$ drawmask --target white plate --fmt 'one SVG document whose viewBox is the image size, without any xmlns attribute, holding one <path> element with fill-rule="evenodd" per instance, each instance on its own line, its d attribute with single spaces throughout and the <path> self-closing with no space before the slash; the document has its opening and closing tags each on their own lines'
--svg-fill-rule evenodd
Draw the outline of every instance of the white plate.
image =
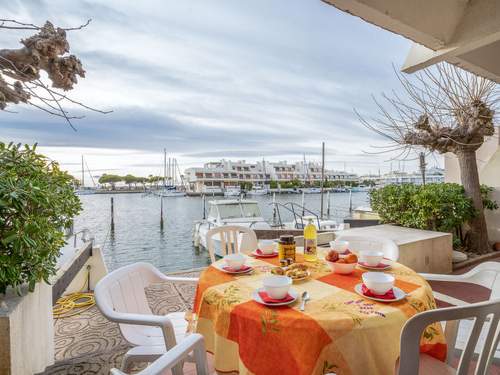
<svg viewBox="0 0 500 375">
<path fill-rule="evenodd" d="M 250 272 L 253 271 L 253 267 L 249 266 L 251 267 L 247 269 L 243 269 L 232 271 L 224 269 L 222 265 L 217 265 L 216 268 L 223 272 L 230 274 L 245 274 Z"/>
<path fill-rule="evenodd" d="M 362 297 L 381 302 L 394 302 L 399 301 L 405 298 L 406 297 L 406 293 L 402 290 L 400 288 L 394 287 L 393 288 L 394 293 L 395 297 L 394 299 L 382 299 L 374 297 L 367 296 L 362 293 L 362 283 L 358 283 L 354 288 L 357 294 L 361 295 Z"/>
<path fill-rule="evenodd" d="M 383 262 L 378 263 L 380 264 L 380 263 L 384 264 L 384 267 L 369 266 L 369 265 L 358 262 L 358 265 L 363 268 L 371 270 L 379 270 L 381 271 L 389 269 L 392 267 L 391 264 L 390 264 Z"/>
<path fill-rule="evenodd" d="M 257 258 L 267 258 L 274 257 L 278 256 L 278 252 L 274 252 L 269 254 L 264 254 L 262 253 L 260 254 L 255 251 L 254 251 L 250 254 Z"/>
<path fill-rule="evenodd" d="M 263 287 L 253 291 L 252 297 L 255 301 L 261 304 L 268 306 L 281 306 L 288 305 L 293 303 L 298 299 L 299 295 L 299 293 L 292 288 L 290 288 L 288 294 L 293 297 L 293 300 L 287 302 L 273 303 L 267 303 L 262 300 L 258 293 L 259 291 L 263 291 L 264 289 Z"/>
</svg>

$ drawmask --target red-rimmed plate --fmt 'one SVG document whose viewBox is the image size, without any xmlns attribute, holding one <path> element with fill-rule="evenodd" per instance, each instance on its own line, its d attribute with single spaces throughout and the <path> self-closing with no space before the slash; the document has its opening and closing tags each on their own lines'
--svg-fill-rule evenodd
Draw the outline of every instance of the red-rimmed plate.
<svg viewBox="0 0 500 375">
<path fill-rule="evenodd" d="M 218 264 L 213 266 L 217 268 L 217 269 L 223 272 L 230 274 L 246 274 L 253 271 L 253 267 L 249 266 L 246 267 L 238 270 L 232 270 L 228 268 L 226 270 L 224 265 L 220 265 Z"/>
<path fill-rule="evenodd" d="M 406 297 L 406 293 L 402 290 L 400 288 L 394 287 L 393 286 L 393 290 L 395 297 L 394 299 L 385 299 L 368 296 L 364 295 L 362 291 L 362 283 L 358 283 L 354 288 L 355 292 L 361 296 L 365 298 L 366 298 L 380 302 L 386 302 L 386 303 L 399 301 L 404 299 Z"/>
<path fill-rule="evenodd" d="M 274 252 L 269 254 L 259 253 L 258 254 L 257 250 L 256 250 L 252 252 L 251 255 L 257 258 L 269 258 L 278 256 L 278 252 Z"/>
<path fill-rule="evenodd" d="M 358 262 L 358 265 L 363 268 L 371 270 L 377 270 L 381 271 L 390 269 L 392 267 L 391 264 L 386 263 L 382 262 L 375 266 L 371 266 L 363 262 Z"/>
</svg>

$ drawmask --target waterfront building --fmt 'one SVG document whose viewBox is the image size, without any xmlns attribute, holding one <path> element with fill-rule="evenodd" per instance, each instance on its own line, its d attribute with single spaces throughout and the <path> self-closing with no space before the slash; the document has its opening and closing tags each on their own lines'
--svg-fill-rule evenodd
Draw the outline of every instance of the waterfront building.
<svg viewBox="0 0 500 375">
<path fill-rule="evenodd" d="M 414 184 L 421 185 L 423 181 L 422 176 L 420 171 L 411 172 L 397 171 L 393 171 L 382 175 L 365 175 L 359 177 L 359 182 L 362 183 L 368 181 L 374 181 L 376 186 L 384 186 L 392 184 L 400 185 L 405 184 Z M 444 169 L 435 167 L 426 171 L 425 178 L 426 183 L 443 183 L 445 178 Z"/>
<path fill-rule="evenodd" d="M 234 161 L 223 159 L 217 162 L 211 162 L 207 163 L 202 167 L 189 168 L 185 170 L 185 179 L 191 191 L 200 192 L 209 187 L 213 186 L 223 188 L 230 186 L 240 185 L 244 183 L 251 183 L 252 185 L 263 186 L 269 185 L 273 181 L 280 183 L 288 182 L 298 180 L 306 184 L 313 184 L 321 181 L 321 164 L 317 162 L 298 162 L 290 163 L 286 161 L 272 162 L 261 161 L 253 163 L 249 163 L 244 160 Z M 355 174 L 343 171 L 325 170 L 325 179 L 329 181 L 340 181 L 345 182 L 357 180 L 358 176 Z"/>
</svg>

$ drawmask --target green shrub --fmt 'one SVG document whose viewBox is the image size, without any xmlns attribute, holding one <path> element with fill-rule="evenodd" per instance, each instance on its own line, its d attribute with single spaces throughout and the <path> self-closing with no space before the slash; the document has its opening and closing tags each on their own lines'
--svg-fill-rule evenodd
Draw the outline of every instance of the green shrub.
<svg viewBox="0 0 500 375">
<path fill-rule="evenodd" d="M 413 228 L 447 232 L 452 232 L 475 216 L 475 211 L 472 201 L 465 196 L 463 187 L 459 184 L 447 183 L 429 184 L 424 186 L 409 184 L 399 185 L 390 185 L 378 190 L 370 192 L 372 208 L 378 212 L 382 222 Z"/>
<path fill-rule="evenodd" d="M 27 283 L 30 291 L 34 289 L 36 283 L 43 280 L 48 283 L 50 277 L 56 273 L 56 263 L 60 248 L 65 244 L 63 229 L 70 226 L 73 218 L 81 211 L 81 204 L 73 189 L 71 176 L 60 170 L 58 164 L 37 153 L 35 147 L 0 143 L 0 293 L 4 293 L 10 285 L 19 292 L 21 284 Z"/>
</svg>

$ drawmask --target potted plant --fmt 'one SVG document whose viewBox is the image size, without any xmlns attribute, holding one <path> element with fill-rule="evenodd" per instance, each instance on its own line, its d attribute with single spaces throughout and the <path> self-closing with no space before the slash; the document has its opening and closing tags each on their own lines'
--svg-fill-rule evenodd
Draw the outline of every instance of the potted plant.
<svg viewBox="0 0 500 375">
<path fill-rule="evenodd" d="M 44 281 L 48 283 L 51 276 L 56 273 L 57 258 L 61 247 L 65 244 L 64 229 L 71 225 L 73 218 L 82 210 L 79 198 L 75 195 L 71 176 L 60 169 L 57 163 L 36 152 L 36 145 L 32 146 L 0 142 L 0 294 L 4 294 L 10 286 L 19 294 L 21 285 L 27 285 L 29 291 L 33 291 L 37 282 Z"/>
</svg>

